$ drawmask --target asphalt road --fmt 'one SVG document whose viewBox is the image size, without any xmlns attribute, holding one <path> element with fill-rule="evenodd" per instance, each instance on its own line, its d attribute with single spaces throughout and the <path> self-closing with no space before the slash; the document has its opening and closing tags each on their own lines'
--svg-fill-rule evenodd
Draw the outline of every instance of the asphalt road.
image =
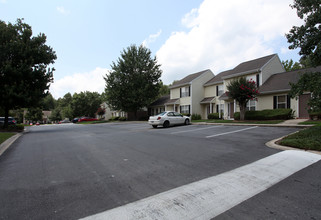
<svg viewBox="0 0 321 220">
<path fill-rule="evenodd" d="M 110 123 L 93 125 L 78 125 L 70 124 L 32 127 L 9 148 L 0 158 L 0 219 L 78 219 L 133 202 L 190 183 L 220 174 L 277 153 L 280 151 L 264 146 L 267 141 L 298 130 L 294 128 L 283 128 L 244 126 L 209 126 L 195 125 L 153 129 L 145 123 Z M 318 162 L 277 184 L 265 191 L 242 203 L 217 217 L 219 219 L 287 219 L 302 219 L 311 218 L 320 219 L 321 195 L 321 163 Z"/>
</svg>

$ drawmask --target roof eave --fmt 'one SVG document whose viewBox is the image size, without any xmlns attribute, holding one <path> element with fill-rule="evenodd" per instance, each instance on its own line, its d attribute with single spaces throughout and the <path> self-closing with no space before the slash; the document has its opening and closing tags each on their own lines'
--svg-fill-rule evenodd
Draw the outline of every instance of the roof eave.
<svg viewBox="0 0 321 220">
<path fill-rule="evenodd" d="M 222 78 L 223 80 L 232 78 L 245 75 L 253 73 L 260 73 L 261 71 L 261 69 L 253 69 L 255 70 L 251 70 L 243 72 L 230 75 L 223 77 Z"/>
<path fill-rule="evenodd" d="M 283 89 L 281 90 L 273 90 L 269 91 L 259 92 L 259 95 L 265 95 L 279 93 L 285 92 L 289 92 L 291 90 L 289 89 Z"/>
</svg>

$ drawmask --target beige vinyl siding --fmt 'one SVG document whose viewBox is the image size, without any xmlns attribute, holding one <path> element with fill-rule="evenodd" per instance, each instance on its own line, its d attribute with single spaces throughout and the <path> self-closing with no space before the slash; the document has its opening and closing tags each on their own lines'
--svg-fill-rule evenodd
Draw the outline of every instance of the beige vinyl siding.
<svg viewBox="0 0 321 220">
<path fill-rule="evenodd" d="M 170 92 L 170 99 L 175 99 L 180 98 L 180 88 L 173 88 L 175 89 L 171 89 Z"/>
<path fill-rule="evenodd" d="M 273 74 L 283 72 L 285 72 L 285 69 L 284 69 L 280 60 L 278 57 L 279 56 L 274 56 L 262 69 L 262 80 L 261 85 Z"/>
<path fill-rule="evenodd" d="M 204 95 L 205 99 L 207 97 L 211 97 L 216 96 L 216 85 L 210 85 L 212 86 L 208 86 L 204 87 Z"/>
</svg>

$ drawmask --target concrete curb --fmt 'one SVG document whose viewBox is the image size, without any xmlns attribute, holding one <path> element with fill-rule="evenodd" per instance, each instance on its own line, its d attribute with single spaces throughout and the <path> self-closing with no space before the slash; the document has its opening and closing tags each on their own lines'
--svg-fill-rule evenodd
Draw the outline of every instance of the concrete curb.
<svg viewBox="0 0 321 220">
<path fill-rule="evenodd" d="M 23 132 L 19 133 L 18 133 L 14 135 L 5 141 L 0 145 L 0 156 L 16 141 L 21 135 L 22 137 Z"/>
<path fill-rule="evenodd" d="M 321 152 L 320 151 L 308 150 L 301 149 L 297 148 L 287 147 L 289 146 L 284 146 L 276 144 L 276 142 L 277 142 L 282 139 L 292 134 L 294 134 L 300 131 L 296 131 L 296 132 L 290 134 L 270 141 L 265 144 L 268 147 L 281 150 L 285 151 L 286 150 L 292 150 L 303 151 L 317 154 L 321 155 Z"/>
<path fill-rule="evenodd" d="M 251 126 L 268 127 L 285 127 L 302 128 L 311 127 L 314 125 L 305 125 L 287 124 L 251 124 L 233 123 L 216 123 L 200 122 L 192 123 L 194 122 L 190 123 L 193 125 L 219 125 L 236 126 Z"/>
</svg>

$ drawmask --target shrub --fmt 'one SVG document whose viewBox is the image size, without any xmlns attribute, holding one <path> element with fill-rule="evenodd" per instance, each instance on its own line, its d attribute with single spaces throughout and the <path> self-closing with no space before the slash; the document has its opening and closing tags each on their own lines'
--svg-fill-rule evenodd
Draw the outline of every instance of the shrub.
<svg viewBox="0 0 321 220">
<path fill-rule="evenodd" d="M 126 121 L 128 119 L 125 117 L 119 117 L 119 119 L 117 120 L 122 121 Z"/>
<path fill-rule="evenodd" d="M 20 124 L 16 124 L 18 125 L 8 125 L 8 128 L 5 130 L 10 131 L 15 131 L 20 132 L 24 130 L 24 125 Z"/>
<path fill-rule="evenodd" d="M 119 120 L 119 117 L 118 116 L 114 116 L 110 118 L 110 122 L 111 121 Z"/>
<path fill-rule="evenodd" d="M 180 113 L 184 116 L 190 117 L 192 115 L 188 113 Z"/>
<path fill-rule="evenodd" d="M 321 112 L 309 112 L 309 116 L 311 120 L 312 120 L 316 119 L 321 120 Z"/>
<path fill-rule="evenodd" d="M 266 109 L 268 110 L 254 111 L 246 111 L 245 115 L 245 119 L 248 120 L 284 120 L 288 119 L 293 118 L 293 113 L 292 109 L 272 109 L 274 110 Z M 234 114 L 234 118 L 235 120 L 239 120 L 240 118 L 240 114 L 239 112 L 235 112 Z"/>
<path fill-rule="evenodd" d="M 194 120 L 201 120 L 201 115 L 197 114 L 192 114 L 192 115 L 191 119 Z"/>
<path fill-rule="evenodd" d="M 211 113 L 208 115 L 208 119 L 220 119 L 219 114 L 220 113 Z"/>
</svg>

